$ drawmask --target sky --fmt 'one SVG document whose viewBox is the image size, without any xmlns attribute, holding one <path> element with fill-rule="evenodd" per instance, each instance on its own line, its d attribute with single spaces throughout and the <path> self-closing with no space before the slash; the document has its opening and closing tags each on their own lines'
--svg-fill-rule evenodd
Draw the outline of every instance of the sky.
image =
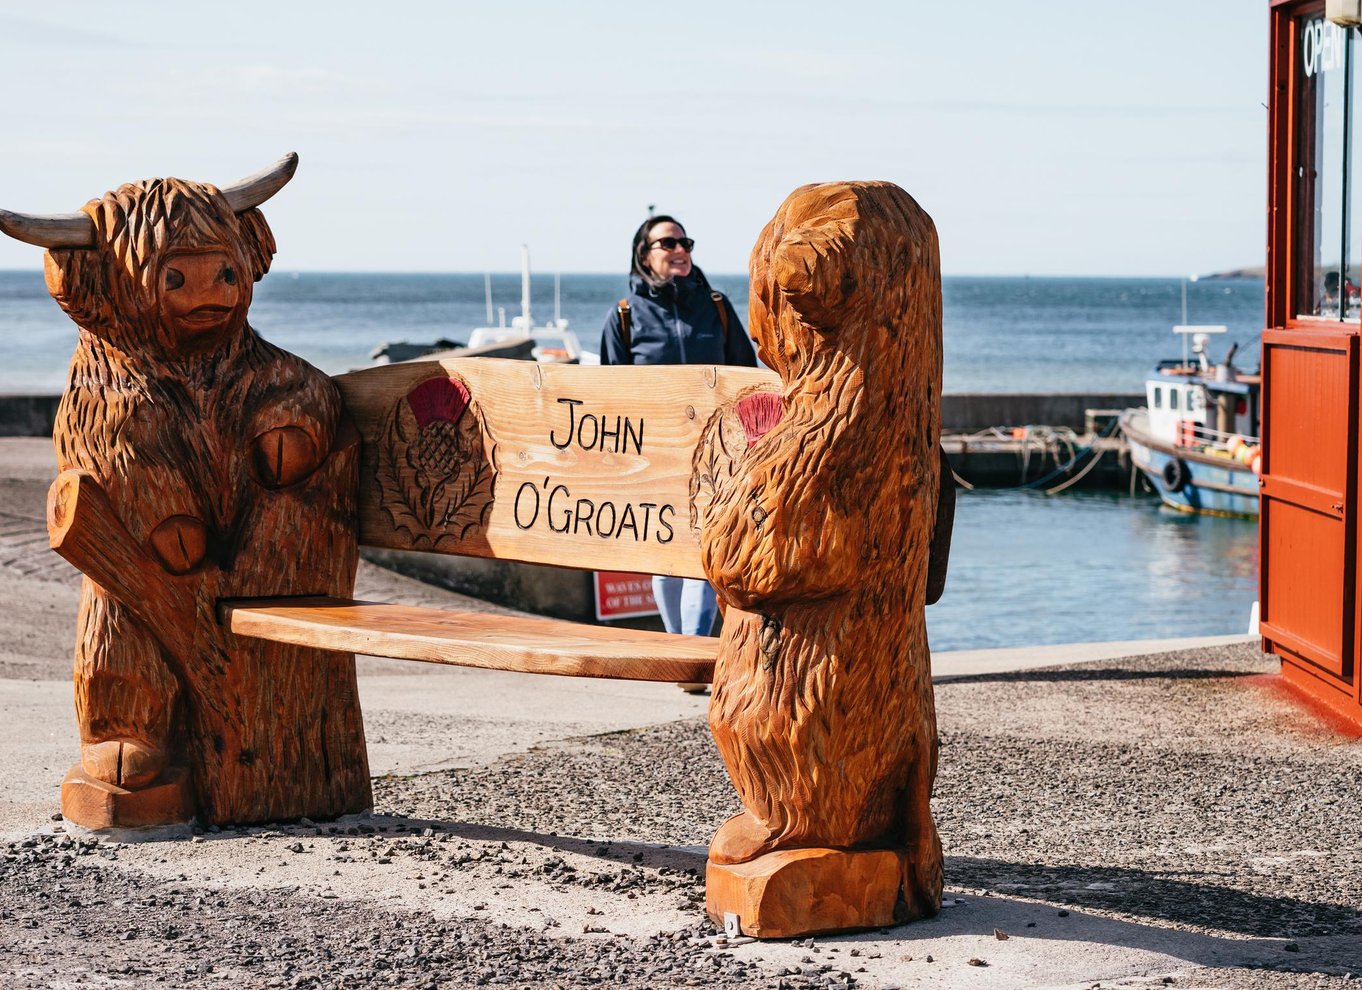
<svg viewBox="0 0 1362 990">
<path fill-rule="evenodd" d="M 32 213 L 67 213 L 125 181 L 168 175 L 226 185 L 296 150 L 301 161 L 295 180 L 264 207 L 279 245 L 275 271 L 515 271 L 525 242 L 537 271 L 623 273 L 631 235 L 650 208 L 677 216 L 697 242 L 695 260 L 711 272 L 742 272 L 757 234 L 791 190 L 815 180 L 882 179 L 900 184 L 934 217 L 946 274 L 1180 276 L 1262 264 L 1265 247 L 1268 0 L 1147 0 L 1125 4 L 1034 0 L 729 3 L 376 2 L 183 4 L 65 0 L 0 8 L 0 207 Z M 40 269 L 41 250 L 0 236 L 0 269 Z"/>
</svg>

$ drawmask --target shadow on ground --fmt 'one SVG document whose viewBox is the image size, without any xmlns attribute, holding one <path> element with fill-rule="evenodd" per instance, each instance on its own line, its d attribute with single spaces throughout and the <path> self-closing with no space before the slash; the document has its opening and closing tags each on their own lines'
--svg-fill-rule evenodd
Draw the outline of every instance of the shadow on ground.
<svg viewBox="0 0 1362 990">
<path fill-rule="evenodd" d="M 1114 912 L 1168 924 L 1217 929 L 1242 937 L 1278 938 L 1349 936 L 1359 940 L 1359 961 L 1362 965 L 1362 908 L 1352 905 L 1310 902 L 1284 897 L 1262 896 L 1212 882 L 1194 882 L 1133 868 L 1042 866 L 968 857 L 947 857 L 947 881 L 953 885 Z"/>
<path fill-rule="evenodd" d="M 1042 668 L 1032 670 L 975 674 L 947 675 L 933 677 L 934 684 L 1030 683 L 1074 683 L 1108 681 L 1182 680 L 1208 680 L 1241 678 L 1259 675 L 1258 671 L 1224 669 L 1182 668 L 1155 670 L 1127 669 L 1116 667 L 1069 669 Z"/>
<path fill-rule="evenodd" d="M 939 939 L 992 939 L 1002 932 L 1011 952 L 1024 948 L 1027 940 L 1081 944 L 1159 955 L 1191 965 L 1339 975 L 1362 971 L 1362 907 L 1258 895 L 1216 883 L 1213 877 L 1197 882 L 1140 869 L 1046 866 L 975 857 L 947 857 L 947 903 L 937 918 L 877 931 L 838 937 L 847 942 L 891 940 L 907 944 Z M 395 839 L 442 835 L 482 844 L 523 843 L 594 859 L 610 870 L 628 866 L 646 870 L 665 868 L 703 878 L 706 857 L 704 848 L 612 840 L 397 815 L 376 815 L 333 823 L 353 840 L 387 843 Z M 205 838 L 231 838 L 231 832 Z M 1095 909 L 1121 917 L 1092 914 Z"/>
</svg>

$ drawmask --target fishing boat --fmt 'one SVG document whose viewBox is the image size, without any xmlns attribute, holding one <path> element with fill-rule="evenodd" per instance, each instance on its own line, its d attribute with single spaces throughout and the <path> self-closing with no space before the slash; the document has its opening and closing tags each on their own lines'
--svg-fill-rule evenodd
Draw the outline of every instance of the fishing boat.
<svg viewBox="0 0 1362 990">
<path fill-rule="evenodd" d="M 599 355 L 583 350 L 577 337 L 561 314 L 561 289 L 559 276 L 555 275 L 554 320 L 536 327 L 533 320 L 530 298 L 530 271 L 528 246 L 522 245 L 521 313 L 507 322 L 505 308 L 497 308 L 498 320 L 495 326 L 490 273 L 484 276 L 487 325 L 471 329 L 465 348 L 472 349 L 529 338 L 533 346 L 531 354 L 535 360 L 547 363 L 599 364 Z M 460 346 L 454 340 L 442 339 L 430 343 L 385 342 L 371 351 L 370 358 L 380 364 L 405 361 L 453 351 Z"/>
<path fill-rule="evenodd" d="M 530 259 L 528 246 L 522 245 L 521 313 L 507 324 L 504 306 L 498 310 L 499 322 L 494 326 L 490 275 L 485 275 L 485 294 L 488 326 L 472 329 L 467 346 L 472 349 L 514 338 L 529 337 L 534 343 L 533 355 L 536 360 L 549 363 L 566 363 L 599 364 L 599 356 L 582 350 L 576 334 L 569 328 L 569 322 L 561 316 L 561 296 L 559 275 L 555 275 L 554 317 L 552 322 L 537 326 L 533 322 L 530 289 Z"/>
<path fill-rule="evenodd" d="M 1226 326 L 1174 326 L 1173 331 L 1183 337 L 1183 359 L 1160 362 L 1146 380 L 1146 407 L 1126 410 L 1118 421 L 1134 466 L 1142 472 L 1167 506 L 1183 511 L 1218 515 L 1258 517 L 1261 458 L 1259 435 L 1259 375 L 1242 373 L 1232 365 L 1237 345 L 1230 347 L 1220 363 L 1212 363 L 1207 350 L 1212 336 L 1226 332 Z"/>
</svg>

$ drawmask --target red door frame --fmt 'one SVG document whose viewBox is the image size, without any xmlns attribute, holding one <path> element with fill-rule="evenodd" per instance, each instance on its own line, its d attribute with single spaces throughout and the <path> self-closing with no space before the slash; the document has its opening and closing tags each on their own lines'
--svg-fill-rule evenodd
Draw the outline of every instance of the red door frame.
<svg viewBox="0 0 1362 990">
<path fill-rule="evenodd" d="M 1358 677 L 1357 651 L 1362 641 L 1362 609 L 1357 608 L 1357 564 L 1362 551 L 1362 535 L 1358 531 L 1358 502 L 1362 487 L 1362 459 L 1358 455 L 1362 426 L 1362 409 L 1358 399 L 1358 317 L 1342 320 L 1296 315 L 1297 283 L 1305 259 L 1299 256 L 1306 239 L 1295 236 L 1305 224 L 1313 222 L 1313 208 L 1307 216 L 1295 179 L 1302 129 L 1307 126 L 1295 86 L 1302 49 L 1298 26 L 1301 16 L 1324 13 L 1324 0 L 1270 0 L 1270 58 L 1268 120 L 1267 249 L 1265 280 L 1264 378 L 1262 387 L 1264 451 L 1260 524 L 1260 593 L 1265 621 L 1260 628 L 1265 650 L 1279 654 L 1285 679 L 1355 722 L 1362 723 L 1362 677 Z M 1347 424 L 1346 450 L 1319 453 L 1345 457 L 1345 490 L 1317 505 L 1317 494 L 1287 478 L 1274 478 L 1268 408 L 1274 397 L 1267 350 L 1275 345 L 1333 352 L 1349 364 L 1349 394 L 1337 398 L 1325 412 Z M 1341 596 L 1343 603 L 1339 653 L 1316 649 L 1293 628 L 1290 604 L 1268 600 L 1271 557 L 1269 547 L 1273 503 L 1290 505 L 1341 522 L 1343 573 L 1306 574 L 1312 588 L 1295 593 Z M 1362 183 L 1355 183 L 1349 199 L 1357 203 Z M 1356 107 L 1353 118 L 1362 126 L 1362 107 Z M 1354 162 L 1354 175 L 1362 176 L 1362 162 Z M 1296 566 L 1293 575 L 1307 570 Z"/>
</svg>

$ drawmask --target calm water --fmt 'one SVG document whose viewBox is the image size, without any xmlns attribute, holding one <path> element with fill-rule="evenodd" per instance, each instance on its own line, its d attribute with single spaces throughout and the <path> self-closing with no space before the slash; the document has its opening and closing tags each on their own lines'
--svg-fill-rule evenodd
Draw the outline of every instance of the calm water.
<svg viewBox="0 0 1362 990">
<path fill-rule="evenodd" d="M 1154 496 L 1131 498 L 1111 492 L 1069 492 L 1053 497 L 1037 491 L 974 491 L 959 494 L 946 591 L 941 600 L 926 611 L 932 649 L 959 649 L 1239 633 L 1247 630 L 1251 603 L 1257 599 L 1257 529 L 1255 521 L 1194 516 L 1163 508 Z"/>
<path fill-rule="evenodd" d="M 1142 391 L 1143 374 L 1161 358 L 1176 355 L 1180 344 L 1169 329 L 1181 320 L 1181 281 L 1174 279 L 957 278 L 944 280 L 944 388 L 950 392 Z M 333 374 L 367 365 L 372 348 L 383 341 L 465 340 L 471 328 L 486 324 L 483 275 L 378 275 L 274 272 L 257 286 L 251 322 L 266 337 Z M 0 392 L 51 392 L 61 390 L 74 329 L 47 294 L 39 272 L 0 272 L 0 327 L 7 356 L 0 370 Z M 1189 321 L 1230 326 L 1222 346 L 1238 341 L 1240 366 L 1256 365 L 1263 313 L 1263 283 L 1259 279 L 1201 281 L 1187 285 Z M 601 325 L 613 303 L 628 290 L 623 277 L 567 274 L 561 279 L 561 310 L 588 350 L 597 350 Z M 506 308 L 508 319 L 519 312 L 520 282 L 518 273 L 492 276 L 494 305 Z M 555 308 L 553 276 L 539 276 L 533 283 L 532 305 L 536 323 L 552 317 Z M 711 274 L 711 282 L 731 296 L 740 314 L 747 313 L 746 277 Z"/>
<path fill-rule="evenodd" d="M 1251 521 L 1193 518 L 1160 509 L 1156 499 L 1103 493 L 961 492 L 947 595 L 927 612 L 933 648 L 948 649 L 1242 632 L 1256 591 L 1256 525 Z M 952 392 L 1140 392 L 1146 370 L 1181 347 L 1169 328 L 1181 320 L 1181 281 L 1174 279 L 957 278 L 944 280 L 945 390 Z M 257 286 L 251 322 L 265 336 L 333 374 L 367 365 L 370 351 L 382 341 L 465 340 L 470 329 L 486 322 L 482 275 L 275 274 Z M 38 272 L 0 272 L 0 393 L 60 392 L 75 330 L 49 297 Z M 1188 321 L 1229 326 L 1215 353 L 1237 340 L 1240 367 L 1256 367 L 1263 308 L 1262 280 L 1204 280 L 1187 285 Z M 627 287 L 622 276 L 564 275 L 561 281 L 561 310 L 588 349 L 595 350 L 604 316 Z M 519 312 L 519 274 L 493 275 L 493 301 L 511 316 Z M 542 275 L 535 280 L 532 302 L 537 323 L 554 315 L 554 278 Z M 745 314 L 747 290 L 744 276 L 710 275 Z"/>
</svg>

